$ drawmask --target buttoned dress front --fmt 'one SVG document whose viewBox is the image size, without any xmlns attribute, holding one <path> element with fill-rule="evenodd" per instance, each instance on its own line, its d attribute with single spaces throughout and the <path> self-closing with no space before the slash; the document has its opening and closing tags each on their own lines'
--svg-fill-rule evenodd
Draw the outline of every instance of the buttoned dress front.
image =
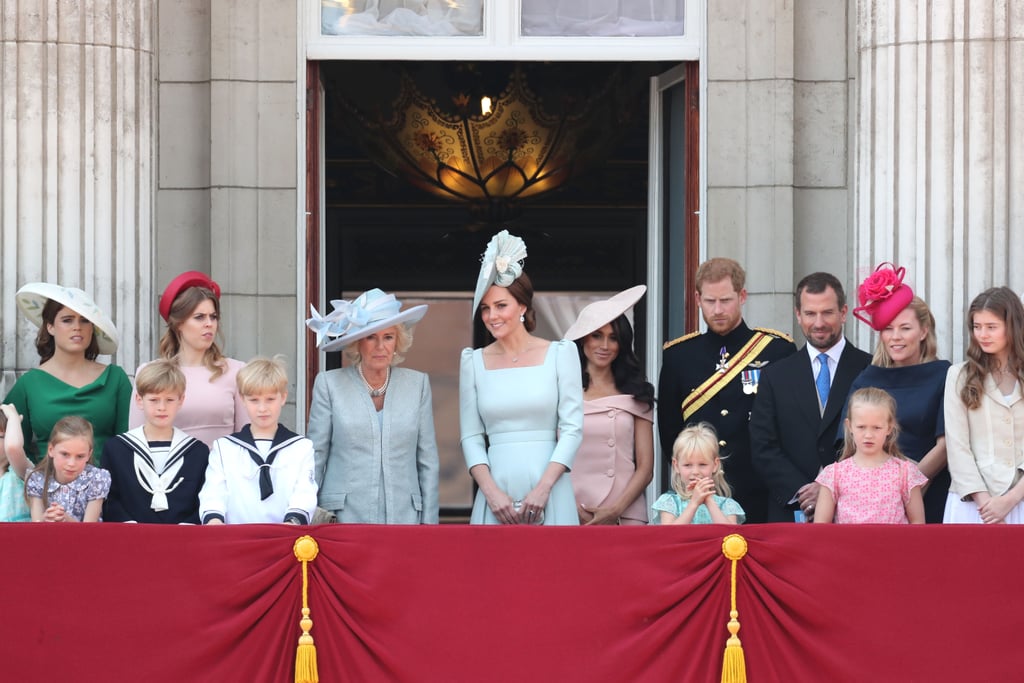
<svg viewBox="0 0 1024 683">
<path fill-rule="evenodd" d="M 574 461 L 571 476 L 577 504 L 583 504 L 590 510 L 614 503 L 622 494 L 635 471 L 635 418 L 653 422 L 653 410 L 630 395 L 621 394 L 583 401 L 583 439 Z M 627 508 L 620 517 L 620 525 L 646 524 L 648 520 L 646 496 L 643 492 Z"/>
</svg>

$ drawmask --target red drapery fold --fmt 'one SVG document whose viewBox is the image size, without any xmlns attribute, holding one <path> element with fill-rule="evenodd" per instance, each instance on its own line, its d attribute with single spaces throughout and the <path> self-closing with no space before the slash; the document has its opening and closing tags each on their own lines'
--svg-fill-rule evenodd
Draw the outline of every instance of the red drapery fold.
<svg viewBox="0 0 1024 683">
<path fill-rule="evenodd" d="M 299 626 L 302 571 L 291 550 L 295 539 L 307 532 L 319 542 L 320 555 L 310 564 L 309 599 L 321 681 L 718 681 L 727 632 L 730 566 L 720 550 L 723 537 L 738 529 L 714 526 L 618 528 L 284 526 L 178 527 L 100 524 L 88 525 L 0 524 L 5 586 L 0 592 L 0 639 L 4 680 L 292 681 Z M 1010 527 L 916 527 L 769 525 L 739 528 L 750 549 L 739 565 L 737 601 L 749 681 L 937 681 L 1017 678 L 1020 669 L 1019 640 L 1024 583 L 1016 578 L 1024 558 L 1024 530 Z"/>
</svg>

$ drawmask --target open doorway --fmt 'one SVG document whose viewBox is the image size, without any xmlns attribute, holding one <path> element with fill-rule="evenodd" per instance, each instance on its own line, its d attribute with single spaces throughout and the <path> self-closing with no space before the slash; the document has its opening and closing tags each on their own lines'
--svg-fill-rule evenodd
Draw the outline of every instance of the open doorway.
<svg viewBox="0 0 1024 683">
<path fill-rule="evenodd" d="M 310 141 L 322 159 L 322 177 L 316 178 L 323 207 L 322 243 L 312 239 L 308 265 L 323 264 L 308 281 L 310 299 L 318 303 L 342 296 L 348 298 L 374 286 L 394 293 L 408 305 L 427 302 L 433 308 L 416 329 L 416 340 L 405 365 L 431 375 L 441 467 L 441 516 L 455 522 L 467 514 L 472 501 L 472 485 L 462 458 L 458 432 L 458 361 L 460 349 L 480 342 L 471 325 L 471 300 L 480 256 L 491 234 L 504 227 L 524 238 L 529 250 L 526 266 L 537 291 L 542 336 L 557 339 L 586 302 L 642 282 L 659 291 L 663 286 L 650 280 L 649 195 L 651 122 L 649 81 L 673 65 L 653 63 L 526 64 L 529 76 L 558 71 L 546 84 L 530 86 L 554 92 L 560 82 L 599 90 L 616 71 L 616 96 L 631 106 L 615 111 L 619 125 L 601 143 L 601 155 L 590 155 L 557 189 L 501 207 L 485 209 L 430 193 L 381 160 L 380 141 L 367 138 L 371 134 L 346 112 L 345 96 L 400 73 L 411 73 L 423 83 L 446 83 L 445 73 L 462 73 L 466 65 L 448 62 L 410 64 L 338 61 L 311 63 L 311 84 L 324 96 L 318 111 L 320 140 Z M 643 300 L 635 312 L 636 348 L 642 362 L 663 339 L 648 340 L 648 305 Z M 340 354 L 328 354 L 323 368 L 309 361 L 309 387 L 316 372 L 340 365 Z M 510 63 L 486 63 L 487 78 L 525 65 Z M 685 306 L 673 293 L 659 297 L 660 307 Z M 677 135 L 665 144 L 683 145 Z M 680 186 L 663 192 L 686 194 Z M 680 242 L 666 234 L 663 244 Z M 668 272 L 657 276 L 667 282 Z"/>
</svg>

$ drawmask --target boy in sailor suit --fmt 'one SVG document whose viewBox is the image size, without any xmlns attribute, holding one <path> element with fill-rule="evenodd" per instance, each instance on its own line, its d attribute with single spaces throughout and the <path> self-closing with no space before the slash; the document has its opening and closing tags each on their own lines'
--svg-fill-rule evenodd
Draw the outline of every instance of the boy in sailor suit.
<svg viewBox="0 0 1024 683">
<path fill-rule="evenodd" d="M 136 401 L 144 416 L 143 425 L 105 441 L 101 463 L 111 474 L 111 487 L 103 507 L 102 519 L 107 522 L 180 523 L 198 524 L 199 520 L 199 491 L 203 486 L 209 451 L 204 443 L 174 427 L 175 417 L 184 399 L 185 377 L 174 363 L 162 359 L 145 366 L 136 377 Z"/>
<path fill-rule="evenodd" d="M 243 398 L 250 421 L 241 431 L 215 440 L 210 454 L 205 483 L 200 493 L 200 518 L 203 524 L 244 523 L 276 523 L 309 524 L 316 507 L 317 487 L 314 476 L 314 448 L 310 440 L 289 430 L 279 423 L 280 414 L 286 400 L 288 377 L 283 363 L 277 359 L 256 358 L 245 365 L 237 374 L 239 393 Z"/>
</svg>

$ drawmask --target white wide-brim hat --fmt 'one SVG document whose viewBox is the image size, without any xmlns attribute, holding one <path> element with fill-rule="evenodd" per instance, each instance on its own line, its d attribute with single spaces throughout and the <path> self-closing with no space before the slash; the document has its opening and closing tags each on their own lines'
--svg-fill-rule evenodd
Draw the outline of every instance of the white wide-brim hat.
<svg viewBox="0 0 1024 683">
<path fill-rule="evenodd" d="M 377 332 L 401 324 L 408 326 L 414 325 L 422 319 L 429 307 L 425 304 L 416 306 L 402 311 L 400 301 L 395 298 L 393 294 L 387 294 L 380 289 L 374 288 L 363 293 L 352 301 L 332 300 L 332 313 L 321 317 L 311 305 L 312 318 L 306 320 L 306 325 L 317 334 L 317 345 L 325 352 L 340 350 L 352 343 Z"/>
<path fill-rule="evenodd" d="M 614 295 L 608 299 L 597 301 L 586 306 L 580 313 L 577 319 L 564 334 L 563 338 L 567 340 L 575 340 L 581 338 L 610 323 L 635 305 L 645 293 L 647 289 L 645 285 L 637 285 Z"/>
<path fill-rule="evenodd" d="M 22 286 L 15 295 L 18 307 L 27 318 L 38 327 L 42 325 L 43 309 L 48 300 L 52 300 L 88 319 L 93 324 L 93 334 L 97 341 L 100 354 L 112 355 L 118 350 L 119 338 L 117 330 L 111 319 L 107 317 L 90 296 L 81 289 L 42 282 L 34 282 Z"/>
</svg>

